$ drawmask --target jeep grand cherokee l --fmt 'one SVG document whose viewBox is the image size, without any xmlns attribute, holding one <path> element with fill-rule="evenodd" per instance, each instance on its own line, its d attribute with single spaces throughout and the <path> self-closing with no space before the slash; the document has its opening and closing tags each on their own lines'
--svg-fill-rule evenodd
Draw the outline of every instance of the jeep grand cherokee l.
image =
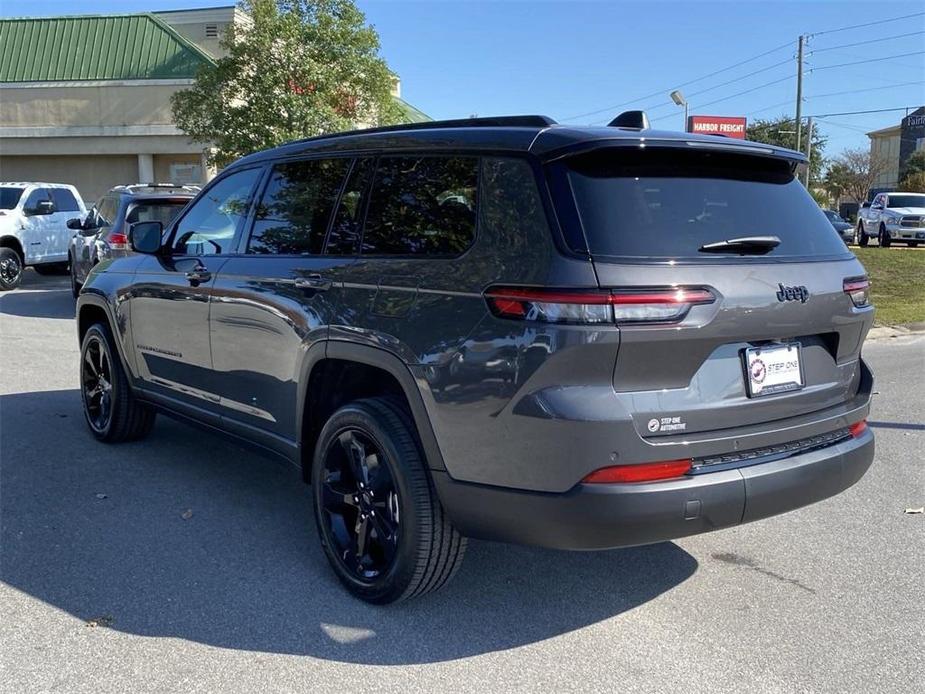
<svg viewBox="0 0 925 694">
<path fill-rule="evenodd" d="M 94 435 L 107 443 L 140 438 L 150 431 L 157 411 L 184 418 L 255 444 L 296 464 L 312 486 L 316 525 L 325 553 L 341 583 L 362 599 L 385 604 L 443 586 L 458 568 L 469 537 L 572 549 L 598 549 L 653 543 L 765 518 L 835 495 L 858 481 L 873 459 L 874 437 L 866 426 L 873 376 L 859 355 L 873 316 L 864 269 L 793 174 L 803 155 L 793 151 L 710 136 L 653 131 L 632 113 L 603 128 L 571 128 L 537 116 L 438 122 L 317 137 L 247 156 L 221 172 L 166 229 L 158 222 L 135 223 L 128 232 L 136 256 L 100 263 L 78 298 L 81 388 L 87 422 Z"/>
</svg>

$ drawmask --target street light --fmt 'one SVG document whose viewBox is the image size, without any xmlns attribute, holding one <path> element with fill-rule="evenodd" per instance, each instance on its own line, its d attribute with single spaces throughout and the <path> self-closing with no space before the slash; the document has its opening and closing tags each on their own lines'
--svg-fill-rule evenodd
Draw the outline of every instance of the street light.
<svg viewBox="0 0 925 694">
<path fill-rule="evenodd" d="M 688 128 L 688 103 L 681 92 L 678 90 L 673 90 L 669 96 L 676 105 L 684 107 L 684 131 L 686 132 Z"/>
</svg>

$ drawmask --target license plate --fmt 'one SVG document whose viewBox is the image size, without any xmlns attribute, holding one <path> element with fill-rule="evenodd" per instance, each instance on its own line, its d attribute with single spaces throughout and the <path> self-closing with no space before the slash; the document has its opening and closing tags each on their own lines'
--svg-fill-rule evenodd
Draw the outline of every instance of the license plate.
<svg viewBox="0 0 925 694">
<path fill-rule="evenodd" d="M 744 355 L 749 397 L 757 397 L 803 389 L 804 384 L 799 343 L 787 343 L 746 349 Z"/>
</svg>

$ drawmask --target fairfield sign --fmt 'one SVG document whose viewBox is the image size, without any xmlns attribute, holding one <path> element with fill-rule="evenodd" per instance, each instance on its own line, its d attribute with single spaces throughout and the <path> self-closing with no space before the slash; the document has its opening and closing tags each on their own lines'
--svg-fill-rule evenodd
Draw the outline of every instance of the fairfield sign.
<svg viewBox="0 0 925 694">
<path fill-rule="evenodd" d="M 715 135 L 720 135 L 733 138 L 746 139 L 746 128 L 747 118 L 741 117 L 705 116 L 695 115 L 688 118 L 687 131 L 693 133 Z"/>
</svg>

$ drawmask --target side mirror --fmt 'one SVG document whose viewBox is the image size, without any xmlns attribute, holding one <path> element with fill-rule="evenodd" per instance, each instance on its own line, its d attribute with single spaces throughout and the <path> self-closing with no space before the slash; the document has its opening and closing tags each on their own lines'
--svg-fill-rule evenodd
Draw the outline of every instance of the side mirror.
<svg viewBox="0 0 925 694">
<path fill-rule="evenodd" d="M 78 231 L 83 230 L 83 225 L 82 221 L 78 218 L 74 218 L 67 220 L 66 225 L 68 229 L 74 230 Z"/>
<path fill-rule="evenodd" d="M 159 221 L 146 221 L 144 222 L 137 222 L 129 225 L 129 240 L 132 250 L 141 253 L 148 254 L 152 254 L 156 253 L 160 250 L 163 233 L 163 224 Z"/>
<path fill-rule="evenodd" d="M 862 209 L 867 209 L 871 207 L 871 203 L 869 202 L 864 202 L 862 205 Z"/>
<path fill-rule="evenodd" d="M 53 214 L 55 211 L 54 203 L 49 200 L 42 200 L 37 203 L 36 207 L 24 211 L 27 216 L 40 216 Z"/>
</svg>

